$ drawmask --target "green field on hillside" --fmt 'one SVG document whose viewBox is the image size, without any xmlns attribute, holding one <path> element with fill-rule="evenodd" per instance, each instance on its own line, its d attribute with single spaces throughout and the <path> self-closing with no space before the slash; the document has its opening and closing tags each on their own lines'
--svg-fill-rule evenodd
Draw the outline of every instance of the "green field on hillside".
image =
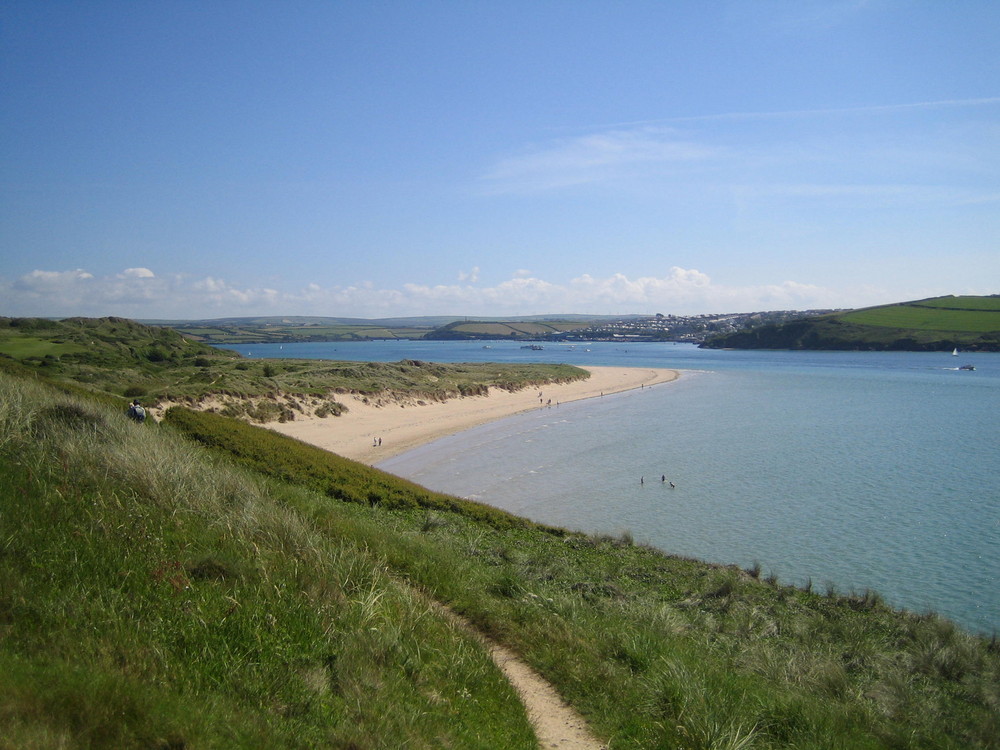
<svg viewBox="0 0 1000 750">
<path fill-rule="evenodd" d="M 931 307 L 945 309 L 968 310 L 979 310 L 996 312 L 1000 313 L 1000 294 L 990 296 L 949 296 L 929 299 L 916 302 L 908 303 L 913 306 Z"/>
<path fill-rule="evenodd" d="M 536 322 L 524 321 L 466 321 L 452 323 L 428 333 L 425 338 L 437 340 L 458 339 L 537 339 L 549 334 L 575 330 L 586 326 L 587 322 L 555 321 Z"/>
<path fill-rule="evenodd" d="M 750 348 L 840 350 L 943 351 L 959 348 L 968 351 L 1000 351 L 1000 296 L 948 296 L 823 315 L 791 321 L 777 325 L 767 325 L 711 338 L 703 344 L 710 348 Z"/>
<path fill-rule="evenodd" d="M 950 297 L 910 303 L 858 310 L 838 315 L 842 321 L 853 324 L 925 331 L 950 331 L 968 333 L 982 333 L 1000 330 L 1000 297 Z"/>
</svg>

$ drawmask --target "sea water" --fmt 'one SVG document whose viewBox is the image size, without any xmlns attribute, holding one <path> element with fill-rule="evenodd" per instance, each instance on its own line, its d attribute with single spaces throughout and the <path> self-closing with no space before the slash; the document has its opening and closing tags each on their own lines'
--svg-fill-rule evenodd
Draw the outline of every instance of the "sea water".
<svg viewBox="0 0 1000 750">
<path fill-rule="evenodd" d="M 874 590 L 896 607 L 941 613 L 975 631 L 989 634 L 1000 628 L 1000 354 L 806 352 L 708 351 L 685 345 L 643 343 L 625 344 L 548 345 L 538 352 L 509 343 L 411 342 L 240 346 L 243 354 L 384 361 L 408 358 L 436 361 L 555 361 L 586 365 L 678 367 L 684 371 L 678 382 L 544 408 L 457 434 L 380 463 L 379 467 L 434 489 L 472 498 L 541 522 L 597 533 L 626 534 L 671 553 L 746 568 L 754 566 L 784 582 L 847 593 Z M 966 362 L 977 366 L 973 372 L 957 369 Z"/>
</svg>

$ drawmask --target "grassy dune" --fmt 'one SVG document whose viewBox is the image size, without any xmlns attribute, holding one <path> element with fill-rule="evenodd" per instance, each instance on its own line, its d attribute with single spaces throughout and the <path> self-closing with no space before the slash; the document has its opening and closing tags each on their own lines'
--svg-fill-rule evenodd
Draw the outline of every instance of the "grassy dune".
<svg viewBox="0 0 1000 750">
<path fill-rule="evenodd" d="M 539 526 L 504 513 L 434 493 L 281 436 L 211 414 L 190 420 L 179 410 L 164 425 L 132 425 L 115 409 L 0 372 L 0 748 L 161 747 L 517 748 L 534 746 L 524 712 L 480 645 L 438 615 L 429 598 L 446 604 L 522 655 L 557 686 L 614 748 L 988 748 L 1000 737 L 1000 648 L 995 641 L 974 636 L 939 618 L 892 611 L 873 593 L 854 596 L 789 588 L 747 572 L 671 557 L 620 538 L 592 537 Z"/>
<path fill-rule="evenodd" d="M 485 393 L 490 387 L 512 390 L 587 377 L 585 370 L 568 365 L 472 363 L 441 364 L 410 360 L 392 363 L 309 360 L 248 360 L 229 350 L 221 350 L 187 339 L 171 329 L 150 327 L 119 318 L 50 320 L 0 318 L 0 368 L 23 373 L 25 366 L 49 380 L 81 387 L 114 399 L 139 398 L 147 405 L 179 401 L 191 403 L 213 396 L 221 396 L 233 415 L 242 415 L 258 421 L 289 420 L 305 409 L 337 415 L 343 407 L 337 400 L 337 395 L 349 393 L 377 399 L 384 394 L 415 399 L 434 400 Z"/>
<path fill-rule="evenodd" d="M 339 534 L 320 528 L 295 508 L 310 503 L 297 488 L 267 482 L 210 457 L 203 449 L 160 428 L 130 424 L 120 414 L 0 375 L 0 499 L 0 748 L 100 747 L 270 747 L 531 747 L 531 733 L 515 696 L 478 645 L 439 617 L 415 589 L 395 577 L 355 534 Z"/>
</svg>

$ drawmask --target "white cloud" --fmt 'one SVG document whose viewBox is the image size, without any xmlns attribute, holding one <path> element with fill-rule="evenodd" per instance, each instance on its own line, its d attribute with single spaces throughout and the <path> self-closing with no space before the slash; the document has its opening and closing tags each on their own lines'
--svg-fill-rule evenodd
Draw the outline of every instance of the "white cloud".
<svg viewBox="0 0 1000 750">
<path fill-rule="evenodd" d="M 470 283 L 477 283 L 480 270 L 478 266 L 475 266 L 470 272 L 460 271 L 458 275 L 458 280 L 462 282 L 468 281 Z"/>
<path fill-rule="evenodd" d="M 129 268 L 124 270 L 121 275 L 125 277 L 136 278 L 154 278 L 155 274 L 150 269 L 139 267 L 137 268 Z"/>
<path fill-rule="evenodd" d="M 661 169 L 672 164 L 709 159 L 719 154 L 719 149 L 683 140 L 675 130 L 648 127 L 592 134 L 547 144 L 517 156 L 512 156 L 499 160 L 485 175 L 484 180 L 494 192 L 535 191 L 596 182 L 623 176 L 631 172 L 652 167 Z"/>
<path fill-rule="evenodd" d="M 81 269 L 66 272 L 34 271 L 11 282 L 0 278 L 0 314 L 14 316 L 119 316 L 140 319 L 193 319 L 238 316 L 281 315 L 310 315 L 352 317 L 377 317 L 423 315 L 487 315 L 492 316 L 561 313 L 619 314 L 661 312 L 679 314 L 858 306 L 929 295 L 894 297 L 884 290 L 866 288 L 834 290 L 792 280 L 756 286 L 728 286 L 714 282 L 709 275 L 697 269 L 674 267 L 661 276 L 630 277 L 620 273 L 601 278 L 584 274 L 565 282 L 542 279 L 519 270 L 508 279 L 487 287 L 466 283 L 432 285 L 409 283 L 397 288 L 380 288 L 369 282 L 346 286 L 324 286 L 314 280 L 296 292 L 265 287 L 241 288 L 217 277 L 192 278 L 184 275 L 126 274 L 97 277 Z"/>
<path fill-rule="evenodd" d="M 93 278 L 92 274 L 80 269 L 69 271 L 53 271 L 35 270 L 20 278 L 17 283 L 19 288 L 29 292 L 34 291 L 40 292 L 60 287 L 71 285 L 77 282 Z"/>
</svg>

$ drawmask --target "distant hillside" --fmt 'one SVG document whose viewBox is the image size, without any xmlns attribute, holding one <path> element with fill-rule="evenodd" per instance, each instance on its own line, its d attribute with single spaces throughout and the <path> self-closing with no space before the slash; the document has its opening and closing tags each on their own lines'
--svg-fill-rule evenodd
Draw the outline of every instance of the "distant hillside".
<svg viewBox="0 0 1000 750">
<path fill-rule="evenodd" d="M 457 321 L 436 329 L 423 338 L 434 340 L 486 340 L 509 339 L 538 340 L 552 335 L 583 328 L 591 324 L 594 320 L 588 319 L 580 321 L 497 321 Z"/>
<path fill-rule="evenodd" d="M 435 316 L 379 318 L 373 319 L 350 317 L 311 316 L 244 316 L 207 319 L 160 319 L 139 321 L 147 324 L 180 328 L 190 326 L 219 326 L 248 328 L 270 326 L 297 326 L 356 325 L 398 327 L 431 328 L 456 320 L 459 316 Z"/>
<path fill-rule="evenodd" d="M 710 338 L 702 345 L 707 348 L 766 349 L 935 351 L 957 348 L 967 351 L 1000 351 L 1000 295 L 986 296 L 947 296 L 834 313 L 775 325 L 768 325 Z"/>
<path fill-rule="evenodd" d="M 762 311 L 746 313 L 701 314 L 686 316 L 669 315 L 583 316 L 566 316 L 562 318 L 490 320 L 470 320 L 456 321 L 425 334 L 424 338 L 430 340 L 484 340 L 507 339 L 511 340 L 580 342 L 593 341 L 634 342 L 666 341 L 698 343 L 717 333 L 728 333 L 768 323 L 778 323 L 798 318 L 832 312 L 831 310 L 809 310 L 805 311 Z"/>
<path fill-rule="evenodd" d="M 218 345 L 261 343 L 321 342 L 435 338 L 438 331 L 461 325 L 488 325 L 498 323 L 500 319 L 478 318 L 471 322 L 468 317 L 454 316 L 434 316 L 369 319 L 308 316 L 270 316 L 178 321 L 146 321 L 149 325 L 168 326 L 196 340 Z M 580 326 L 592 323 L 597 317 L 571 314 L 562 316 L 528 316 L 504 319 L 505 324 L 524 324 L 530 328 L 532 323 L 557 321 L 568 325 L 576 321 Z M 450 338 L 480 338 L 477 336 L 454 336 Z"/>
</svg>

